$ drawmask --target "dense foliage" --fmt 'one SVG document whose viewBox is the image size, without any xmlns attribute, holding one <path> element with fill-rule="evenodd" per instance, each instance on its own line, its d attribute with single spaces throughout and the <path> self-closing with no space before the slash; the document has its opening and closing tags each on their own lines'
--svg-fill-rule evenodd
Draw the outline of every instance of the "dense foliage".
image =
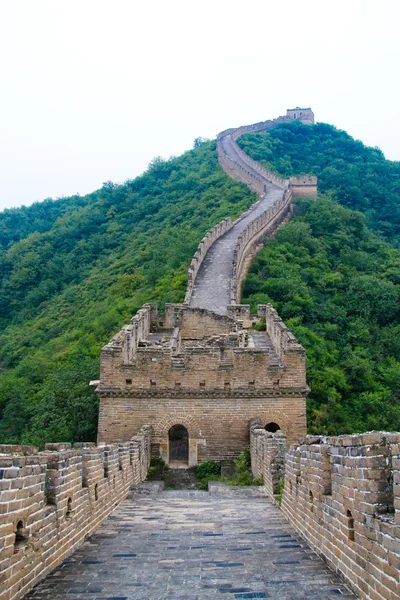
<svg viewBox="0 0 400 600">
<path fill-rule="evenodd" d="M 322 198 L 316 202 L 304 201 L 297 206 L 304 213 L 285 225 L 257 256 L 245 283 L 243 302 L 250 302 L 254 307 L 259 303 L 272 302 L 287 325 L 305 347 L 307 355 L 307 374 L 311 392 L 308 402 L 308 431 L 329 434 L 364 431 L 373 429 L 400 430 L 400 303 L 400 251 L 370 232 L 361 213 L 344 208 L 331 199 Z"/>
<path fill-rule="evenodd" d="M 240 454 L 238 458 L 233 460 L 234 470 L 229 474 L 222 474 L 221 463 L 213 461 L 204 462 L 199 465 L 196 470 L 196 476 L 198 480 L 198 487 L 201 489 L 208 489 L 208 483 L 211 481 L 220 481 L 230 486 L 257 486 L 263 483 L 261 479 L 255 479 L 251 470 L 251 460 L 250 451 L 247 447 Z"/>
<path fill-rule="evenodd" d="M 319 123 L 314 126 L 306 126 L 296 121 L 287 124 L 283 124 L 267 133 L 259 134 L 246 134 L 239 141 L 240 146 L 253 158 L 265 166 L 285 177 L 307 173 L 318 175 L 318 188 L 321 193 L 331 192 L 333 198 L 346 207 L 364 212 L 369 227 L 384 235 L 398 246 L 400 239 L 400 162 L 387 161 L 382 152 L 377 148 L 368 147 L 354 139 L 345 132 L 323 123 Z"/>
<path fill-rule="evenodd" d="M 197 139 L 194 150 L 170 160 L 155 159 L 145 174 L 120 186 L 109 183 L 93 194 L 37 203 L 30 207 L 0 213 L 0 442 L 21 442 L 41 445 L 47 441 L 75 441 L 96 439 L 97 401 L 87 382 L 98 378 L 100 349 L 144 302 L 182 301 L 186 286 L 186 271 L 192 255 L 203 234 L 227 214 L 236 217 L 255 200 L 245 186 L 228 178 L 218 166 L 214 143 Z M 319 188 L 326 196 L 315 202 L 299 201 L 295 219 L 279 231 L 258 256 L 246 281 L 244 300 L 255 304 L 271 301 L 307 350 L 308 380 L 311 389 L 308 414 L 310 432 L 333 433 L 379 429 L 400 430 L 399 386 L 400 382 L 400 320 L 399 303 L 400 269 L 399 230 L 400 163 L 386 161 L 379 150 L 365 147 L 345 133 L 323 123 L 310 128 L 295 122 L 283 125 L 266 134 L 246 134 L 239 143 L 254 158 L 284 176 L 311 172 L 319 176 Z"/>
<path fill-rule="evenodd" d="M 214 143 L 199 140 L 194 150 L 171 160 L 155 159 L 144 175 L 122 185 L 107 183 L 99 191 L 82 198 L 78 196 L 35 204 L 28 208 L 7 210 L 0 214 L 0 441 L 11 443 L 20 441 L 42 445 L 46 441 L 74 441 L 95 439 L 97 422 L 97 400 L 88 385 L 89 380 L 98 378 L 100 349 L 144 302 L 182 301 L 187 283 L 187 269 L 192 255 L 205 232 L 228 214 L 235 218 L 256 199 L 245 186 L 230 179 L 218 166 Z"/>
</svg>

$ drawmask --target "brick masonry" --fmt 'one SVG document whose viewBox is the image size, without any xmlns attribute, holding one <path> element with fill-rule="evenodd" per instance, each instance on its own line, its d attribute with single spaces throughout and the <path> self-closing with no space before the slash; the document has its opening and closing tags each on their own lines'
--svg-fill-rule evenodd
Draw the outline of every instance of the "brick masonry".
<svg viewBox="0 0 400 600">
<path fill-rule="evenodd" d="M 280 124 L 296 118 L 306 124 L 314 124 L 314 116 L 311 109 L 298 109 L 297 113 L 291 110 L 287 110 L 287 115 L 256 124 L 223 131 L 217 137 L 217 150 L 220 164 L 229 176 L 245 183 L 258 194 L 259 199 L 263 198 L 270 183 L 284 191 L 282 198 L 278 200 L 260 216 L 249 224 L 238 240 L 234 258 L 231 286 L 231 303 L 240 302 L 241 285 L 245 278 L 252 260 L 259 249 L 262 238 L 273 234 L 280 225 L 290 218 L 292 199 L 298 197 L 317 198 L 317 177 L 309 175 L 284 179 L 279 177 L 248 156 L 237 144 L 237 140 L 246 133 L 267 131 L 276 127 Z"/>
<path fill-rule="evenodd" d="M 292 446 L 285 457 L 285 441 L 281 432 L 271 434 L 262 429 L 260 421 L 253 421 L 250 426 L 252 466 L 255 476 L 263 476 L 267 494 L 272 498 L 277 492 L 279 480 L 284 476 L 284 488 L 281 507 L 283 514 L 317 553 L 321 555 L 334 570 L 339 573 L 362 600 L 398 600 L 400 594 L 400 434 L 376 432 L 335 437 L 307 436 Z"/>
<path fill-rule="evenodd" d="M 153 451 L 169 461 L 169 430 L 173 425 L 180 424 L 187 428 L 189 436 L 189 467 L 209 459 L 228 460 L 237 456 L 249 443 L 247 423 L 251 418 L 259 417 L 265 424 L 277 421 L 290 442 L 306 432 L 305 398 L 308 392 L 306 381 L 304 349 L 286 327 L 271 305 L 260 305 L 258 319 L 265 319 L 265 330 L 257 332 L 244 327 L 251 319 L 248 306 L 231 306 L 230 315 L 219 315 L 203 310 L 175 304 L 166 306 L 166 314 L 158 315 L 155 305 L 146 305 L 131 326 L 137 330 L 133 333 L 125 327 L 104 349 L 101 358 L 101 376 L 97 391 L 101 399 L 98 432 L 98 443 L 129 440 L 133 433 L 145 423 L 151 424 L 154 432 Z M 148 325 L 139 324 L 139 318 Z"/>
<path fill-rule="evenodd" d="M 44 452 L 38 452 L 37 448 L 25 446 L 0 446 L 0 600 L 18 600 L 84 542 L 87 535 L 91 534 L 129 492 L 131 486 L 144 480 L 147 474 L 150 457 L 150 427 L 143 427 L 141 431 L 127 443 L 115 445 L 96 447 L 93 443 L 80 443 L 71 448 L 71 444 L 47 444 Z"/>
</svg>

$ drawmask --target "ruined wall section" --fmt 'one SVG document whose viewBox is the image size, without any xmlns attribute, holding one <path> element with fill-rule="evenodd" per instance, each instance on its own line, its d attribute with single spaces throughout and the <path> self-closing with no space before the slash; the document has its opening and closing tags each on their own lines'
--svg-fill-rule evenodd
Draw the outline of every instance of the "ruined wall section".
<svg viewBox="0 0 400 600">
<path fill-rule="evenodd" d="M 267 432 L 259 419 L 255 419 L 250 422 L 250 443 L 251 465 L 253 476 L 257 479 L 262 479 L 264 483 L 266 494 L 270 499 L 274 499 L 279 492 L 281 482 L 284 476 L 286 448 L 287 438 L 283 435 L 281 431 L 274 433 Z"/>
<path fill-rule="evenodd" d="M 258 305 L 258 316 L 266 321 L 266 331 L 272 342 L 275 350 L 280 358 L 283 358 L 288 355 L 304 349 L 299 343 L 296 337 L 290 331 L 271 304 L 264 305 Z"/>
<path fill-rule="evenodd" d="M 121 354 L 124 363 L 130 363 L 134 361 L 137 349 L 140 343 L 146 340 L 150 332 L 152 324 L 156 318 L 157 314 L 157 305 L 153 304 L 145 304 L 131 319 L 129 323 L 122 328 L 111 340 L 108 344 L 103 347 L 102 352 L 109 354 L 117 353 Z"/>
<path fill-rule="evenodd" d="M 400 433 L 373 432 L 337 437 L 307 436 L 290 448 L 284 463 L 285 480 L 281 508 L 284 515 L 317 553 L 323 556 L 329 565 L 344 578 L 361 600 L 398 600 L 400 594 Z M 282 458 L 279 452 L 279 440 L 271 434 L 264 434 L 256 422 L 250 425 L 252 467 L 256 477 L 263 475 L 268 494 L 273 497 L 277 469 L 282 473 Z"/>
<path fill-rule="evenodd" d="M 146 479 L 150 458 L 151 429 L 144 427 L 129 443 L 98 447 L 91 443 L 80 443 L 71 448 L 71 444 L 47 444 L 44 452 L 38 452 L 37 448 L 26 446 L 0 446 L 0 600 L 16 600 L 23 597 L 28 591 L 73 552 L 99 525 L 110 513 L 119 502 L 125 498 L 131 486 Z"/>
</svg>

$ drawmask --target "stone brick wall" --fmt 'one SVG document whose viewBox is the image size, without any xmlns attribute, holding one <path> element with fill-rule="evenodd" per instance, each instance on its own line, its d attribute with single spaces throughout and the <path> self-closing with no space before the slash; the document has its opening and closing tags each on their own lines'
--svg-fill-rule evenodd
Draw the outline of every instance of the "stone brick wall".
<svg viewBox="0 0 400 600">
<path fill-rule="evenodd" d="M 274 205 L 249 224 L 239 237 L 235 250 L 230 290 L 230 299 L 232 304 L 239 303 L 241 299 L 241 288 L 250 266 L 252 260 L 260 248 L 259 243 L 263 237 L 272 235 L 287 218 L 291 213 L 291 207 L 292 193 L 290 188 L 287 188 L 282 198 L 274 203 Z"/>
<path fill-rule="evenodd" d="M 44 452 L 38 452 L 37 448 L 25 446 L 0 446 L 0 600 L 16 600 L 23 597 L 35 584 L 57 566 L 83 542 L 86 536 L 92 533 L 126 495 L 133 484 L 137 484 L 144 480 L 147 474 L 150 457 L 150 427 L 143 427 L 137 436 L 125 444 L 97 447 L 92 443 L 75 444 L 73 450 L 70 444 L 47 444 Z"/>
<path fill-rule="evenodd" d="M 301 197 L 306 197 L 314 199 L 317 198 L 317 176 L 302 176 L 300 177 L 291 177 L 289 181 L 290 181 L 290 188 L 292 192 L 292 198 Z"/>
<path fill-rule="evenodd" d="M 202 380 L 193 381 L 193 390 L 186 389 L 158 390 L 142 393 L 122 391 L 102 397 L 100 412 L 99 435 L 113 439 L 124 437 L 130 434 L 125 434 L 142 422 L 152 420 L 154 433 L 152 440 L 154 455 L 161 455 L 165 462 L 169 463 L 169 442 L 168 433 L 171 427 L 177 424 L 183 425 L 188 431 L 190 445 L 188 466 L 194 466 L 208 460 L 230 460 L 238 457 L 242 450 L 249 447 L 248 422 L 254 418 L 260 419 L 264 426 L 271 422 L 277 422 L 287 434 L 289 443 L 296 439 L 299 431 L 306 432 L 305 396 L 294 390 L 280 391 L 277 386 L 269 388 L 256 389 L 247 382 L 247 388 L 240 390 L 231 389 L 229 382 L 229 373 L 225 374 L 227 386 L 222 372 L 220 388 L 207 388 L 207 372 L 203 372 Z M 199 387 L 205 381 L 205 387 Z"/>
<path fill-rule="evenodd" d="M 261 166 L 258 162 L 250 158 L 237 144 L 236 140 L 246 133 L 264 131 L 275 127 L 280 123 L 289 120 L 287 117 L 279 117 L 276 119 L 262 122 L 252 125 L 244 126 L 234 129 L 229 129 L 222 132 L 217 136 L 217 149 L 220 164 L 229 176 L 246 184 L 261 196 L 265 191 L 264 181 L 260 178 L 251 173 L 237 161 L 235 161 L 228 157 L 224 151 L 221 141 L 224 136 L 230 135 L 232 139 L 232 144 L 236 153 L 242 160 L 247 165 L 253 169 L 264 178 L 273 183 L 282 189 L 286 189 L 290 181 L 280 178 L 270 171 Z"/>
<path fill-rule="evenodd" d="M 307 125 L 313 125 L 315 121 L 313 111 L 309 108 L 305 108 L 295 107 L 297 108 L 287 110 L 287 117 L 291 120 L 298 120 Z"/>
<path fill-rule="evenodd" d="M 267 496 L 272 499 L 278 494 L 280 482 L 283 480 L 285 464 L 286 445 L 287 441 L 285 436 L 279 431 L 275 433 L 265 431 L 263 422 L 258 419 L 254 419 L 250 421 L 250 441 L 251 463 L 252 472 L 255 478 L 263 480 L 266 493 Z"/>
<path fill-rule="evenodd" d="M 270 129 L 287 120 L 285 117 L 280 117 L 272 121 L 268 121 L 251 126 L 243 127 L 238 128 L 231 136 L 234 142 L 233 144 L 237 154 L 246 164 L 271 183 L 284 190 L 288 188 L 289 184 L 289 180 L 281 178 L 264 167 L 245 153 L 236 142 L 243 134 L 250 132 L 258 132 Z"/>
<path fill-rule="evenodd" d="M 189 268 L 188 288 L 184 304 L 167 304 L 164 315 L 158 314 L 155 305 L 147 304 L 104 348 L 101 356 L 100 381 L 96 391 L 100 397 L 98 441 L 129 440 L 132 432 L 145 423 L 151 423 L 157 433 L 154 442 L 163 458 L 168 461 L 168 429 L 177 424 L 185 425 L 189 434 L 189 466 L 208 459 L 225 460 L 237 455 L 249 443 L 247 425 L 251 418 L 278 422 L 290 443 L 306 432 L 305 398 L 309 390 L 306 384 L 304 350 L 283 324 L 271 306 L 260 307 L 258 316 L 266 319 L 266 330 L 261 338 L 251 333 L 252 318 L 247 307 L 239 308 L 240 286 L 262 235 L 270 235 L 290 215 L 292 192 L 289 180 L 279 178 L 246 155 L 235 141 L 247 131 L 264 131 L 290 119 L 286 117 L 225 131 L 218 135 L 217 144 L 220 163 L 229 175 L 244 182 L 257 192 L 260 200 L 270 182 L 281 189 L 283 197 L 246 227 L 239 238 L 232 266 L 231 295 L 228 316 L 215 315 L 206 310 L 188 307 L 196 275 L 203 260 L 212 244 L 235 224 L 229 218 L 222 221 L 203 238 Z"/>
<path fill-rule="evenodd" d="M 241 326 L 250 321 L 249 307 L 233 305 L 229 315 L 218 315 L 203 309 L 190 308 L 184 305 L 173 305 L 173 313 L 176 325 L 172 332 L 161 328 L 157 344 L 150 339 L 137 347 L 133 360 L 129 363 L 124 362 L 123 342 L 106 346 L 101 356 L 101 376 L 97 392 L 100 397 L 98 436 L 99 443 L 130 440 L 131 433 L 145 423 L 151 423 L 155 432 L 154 444 L 158 444 L 163 458 L 168 461 L 168 429 L 177 423 L 188 428 L 189 440 L 193 441 L 190 465 L 209 459 L 228 459 L 239 454 L 248 444 L 248 419 L 258 417 L 266 423 L 277 420 L 291 443 L 306 432 L 305 398 L 307 394 L 305 353 L 302 347 L 284 326 L 272 307 L 268 305 L 259 306 L 259 315 L 282 329 L 281 337 L 275 336 L 280 345 L 276 351 L 270 338 L 261 331 L 266 346 L 257 347 L 252 340 L 253 332 Z M 171 323 L 171 317 L 154 316 L 154 322 Z M 162 342 L 163 331 L 168 339 Z M 168 424 L 164 431 L 160 423 Z"/>
<path fill-rule="evenodd" d="M 262 473 L 269 496 L 274 490 L 277 471 L 285 473 L 285 483 L 281 508 L 283 513 L 317 553 L 323 556 L 329 565 L 340 574 L 362 600 L 398 600 L 400 594 L 400 433 L 376 432 L 335 437 L 307 436 L 291 447 L 282 466 L 282 456 L 279 452 L 281 436 L 264 433 L 257 422 L 250 426 L 252 463 L 253 471 L 257 477 Z"/>
<path fill-rule="evenodd" d="M 258 196 L 261 196 L 265 191 L 264 183 L 256 176 L 248 171 L 247 169 L 237 162 L 232 160 L 226 155 L 220 151 L 218 146 L 219 164 L 231 178 L 240 181 L 248 186 L 251 190 L 256 192 Z"/>
<path fill-rule="evenodd" d="M 258 316 L 266 320 L 266 330 L 273 344 L 275 350 L 279 357 L 287 359 L 292 352 L 296 357 L 299 348 L 301 348 L 296 338 L 287 327 L 271 304 L 258 305 Z"/>
<path fill-rule="evenodd" d="M 157 307 L 151 304 L 145 304 L 132 318 L 129 324 L 125 325 L 111 340 L 103 349 L 103 352 L 114 352 L 117 348 L 122 353 L 123 361 L 127 363 L 131 362 L 135 357 L 137 348 L 148 336 L 154 316 L 154 312 Z"/>
</svg>

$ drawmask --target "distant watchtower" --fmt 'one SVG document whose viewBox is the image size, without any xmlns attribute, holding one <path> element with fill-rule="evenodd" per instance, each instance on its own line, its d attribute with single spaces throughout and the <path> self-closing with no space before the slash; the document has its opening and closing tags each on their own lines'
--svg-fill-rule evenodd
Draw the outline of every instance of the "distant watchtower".
<svg viewBox="0 0 400 600">
<path fill-rule="evenodd" d="M 297 107 L 293 109 L 287 109 L 287 116 L 292 120 L 298 120 L 307 125 L 313 125 L 315 122 L 314 118 L 314 114 L 311 108 L 303 108 Z"/>
</svg>

